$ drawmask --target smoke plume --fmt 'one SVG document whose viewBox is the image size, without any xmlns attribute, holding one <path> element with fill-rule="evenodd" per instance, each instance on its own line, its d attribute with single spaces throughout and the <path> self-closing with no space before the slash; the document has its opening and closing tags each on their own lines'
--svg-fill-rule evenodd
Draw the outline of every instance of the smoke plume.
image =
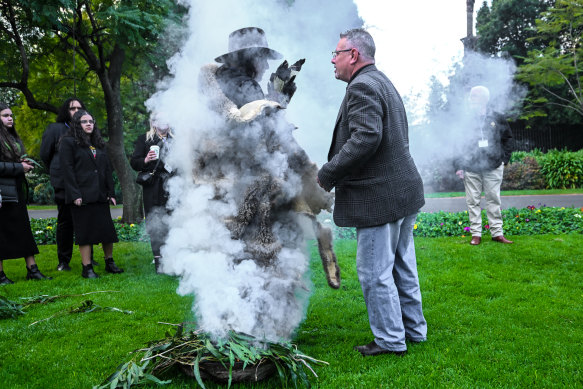
<svg viewBox="0 0 583 389">
<path fill-rule="evenodd" d="M 304 147 L 311 157 L 312 150 L 322 150 L 322 143 L 328 145 L 344 87 L 334 79 L 330 60 L 340 32 L 360 25 L 354 4 L 346 0 L 313 3 L 307 0 L 293 1 L 226 0 L 206 2 L 191 0 L 183 2 L 189 7 L 187 40 L 179 53 L 169 60 L 172 77 L 160 84 L 159 91 L 147 103 L 148 108 L 170 124 L 175 136 L 167 162 L 177 174 L 169 182 L 170 231 L 162 252 L 162 271 L 180 277 L 179 294 L 195 296 L 193 310 L 198 327 L 220 337 L 232 329 L 272 341 L 290 338 L 304 317 L 311 286 L 303 225 L 297 214 L 283 206 L 300 193 L 302 185 L 297 156 L 303 154 L 297 143 Z M 205 78 L 216 57 L 226 53 L 229 32 L 248 26 L 261 27 L 265 32 L 269 47 L 280 52 L 291 64 L 302 57 L 307 60 L 296 80 L 297 90 L 287 110 L 271 113 L 260 126 L 253 122 L 231 127 L 221 111 L 212 106 L 215 97 Z M 278 196 L 273 202 L 282 206 L 277 212 L 270 233 L 281 246 L 272 248 L 275 255 L 262 262 L 253 248 L 242 240 L 233 239 L 235 228 L 229 228 L 237 219 L 242 203 L 252 187 L 261 188 L 264 177 L 268 188 L 276 187 Z M 263 91 L 270 73 L 280 64 L 270 61 L 271 68 L 263 78 Z M 317 155 L 316 161 L 325 161 L 325 155 Z"/>
<path fill-rule="evenodd" d="M 487 87 L 490 92 L 489 109 L 511 119 L 518 112 L 527 89 L 515 83 L 514 78 L 516 67 L 512 59 L 487 56 L 473 52 L 466 54 L 462 62 L 454 64 L 448 86 L 434 84 L 433 97 L 426 113 L 426 121 L 423 125 L 415 126 L 411 132 L 411 152 L 422 173 L 426 190 L 435 185 L 435 181 L 447 181 L 447 177 L 457 182 L 451 162 L 462 157 L 468 146 L 468 132 L 475 126 L 474 117 L 469 106 L 468 97 L 471 88 L 479 85 Z M 434 190 L 441 189 L 434 186 Z"/>
</svg>

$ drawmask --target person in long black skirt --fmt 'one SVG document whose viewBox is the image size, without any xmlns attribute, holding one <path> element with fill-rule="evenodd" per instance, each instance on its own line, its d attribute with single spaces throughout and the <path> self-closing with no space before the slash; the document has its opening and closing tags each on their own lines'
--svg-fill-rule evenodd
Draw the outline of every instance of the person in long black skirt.
<svg viewBox="0 0 583 389">
<path fill-rule="evenodd" d="M 8 105 L 0 102 L 0 235 L 0 285 L 15 283 L 6 276 L 3 267 L 3 261 L 7 259 L 25 258 L 27 272 L 26 279 L 52 279 L 42 274 L 39 270 L 34 257 L 39 252 L 32 233 L 26 205 L 26 182 L 25 173 L 34 169 L 31 161 L 22 157 L 25 153 L 23 144 L 15 129 L 12 111 Z"/>
<path fill-rule="evenodd" d="M 67 133 L 70 127 L 73 114 L 79 110 L 86 110 L 85 106 L 81 100 L 77 98 L 67 98 L 59 109 L 55 123 L 49 124 L 42 136 L 40 152 L 40 156 L 49 172 L 51 184 L 54 189 L 54 197 L 58 212 L 57 218 L 56 237 L 58 264 L 57 271 L 71 271 L 70 264 L 72 256 L 74 241 L 74 235 L 73 222 L 70 209 L 71 205 L 65 203 L 64 177 L 60 167 L 60 162 L 58 154 L 58 144 L 61 137 Z M 93 266 L 97 265 L 97 262 L 93 260 L 93 255 L 91 255 Z"/>
<path fill-rule="evenodd" d="M 167 219 L 170 212 L 166 206 L 169 195 L 166 186 L 167 179 L 171 176 L 172 170 L 164 160 L 167 155 L 173 136 L 169 126 L 154 114 L 150 123 L 150 130 L 146 133 L 139 136 L 134 143 L 134 150 L 129 163 L 135 171 L 154 172 L 151 181 L 143 186 L 143 200 L 147 231 L 150 237 L 151 245 L 156 272 L 160 273 L 161 253 L 161 247 L 166 239 L 168 231 Z M 150 148 L 158 146 L 158 152 Z"/>
<path fill-rule="evenodd" d="M 65 183 L 65 200 L 67 204 L 72 204 L 71 209 L 76 244 L 79 245 L 83 268 L 82 274 L 83 278 L 97 278 L 91 262 L 91 248 L 93 244 L 101 243 L 104 252 L 106 265 L 105 270 L 110 273 L 120 273 L 124 272 L 115 263 L 113 257 L 113 245 L 118 240 L 109 209 L 109 203 L 116 205 L 112 172 L 103 140 L 97 127 L 93 116 L 85 110 L 79 110 L 74 114 L 70 129 L 60 142 L 59 147 L 60 164 Z"/>
</svg>

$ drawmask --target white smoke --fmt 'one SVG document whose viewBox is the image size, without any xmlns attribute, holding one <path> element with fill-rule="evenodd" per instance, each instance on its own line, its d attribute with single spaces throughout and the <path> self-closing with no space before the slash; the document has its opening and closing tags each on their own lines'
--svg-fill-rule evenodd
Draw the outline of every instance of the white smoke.
<svg viewBox="0 0 583 389">
<path fill-rule="evenodd" d="M 444 109 L 440 111 L 428 112 L 427 122 L 412 129 L 411 138 L 411 152 L 422 174 L 427 189 L 433 175 L 449 174 L 456 181 L 453 169 L 448 163 L 464 155 L 464 150 L 468 149 L 468 131 L 473 128 L 475 119 L 469 106 L 468 96 L 471 88 L 479 85 L 487 87 L 490 92 L 489 109 L 511 119 L 519 109 L 526 94 L 526 89 L 515 82 L 514 77 L 516 66 L 512 59 L 488 56 L 473 52 L 467 54 L 464 59 L 452 67 L 452 82 L 445 86 L 443 95 Z M 440 167 L 435 164 L 445 164 Z"/>
<path fill-rule="evenodd" d="M 147 106 L 169 123 L 176 135 L 167 162 L 179 173 L 169 181 L 171 217 L 168 221 L 170 228 L 168 239 L 162 250 L 162 271 L 180 276 L 178 293 L 195 295 L 193 310 L 199 327 L 217 336 L 224 336 L 228 330 L 240 331 L 269 340 L 290 339 L 304 316 L 311 285 L 308 272 L 309 259 L 297 216 L 291 212 L 281 212 L 271 231 L 284 246 L 269 266 L 261 266 L 251 259 L 243 241 L 231 239 L 232 233 L 225 225 L 236 216 L 246 189 L 260 178 L 257 172 L 267 172 L 279 182 L 284 203 L 301 191 L 300 177 L 292 172 L 288 155 L 294 153 L 290 122 L 299 127 L 294 133 L 303 148 L 322 150 L 322 143 L 329 144 L 334 122 L 344 87 L 334 79 L 330 58 L 341 31 L 359 26 L 356 8 L 350 1 L 327 1 L 316 4 L 307 0 L 294 1 L 291 5 L 286 1 L 228 0 L 205 2 L 192 0 L 183 2 L 189 7 L 188 27 L 189 36 L 180 53 L 168 60 L 173 77 L 160 85 L 160 91 L 147 102 Z M 273 115 L 270 127 L 276 128 L 276 142 L 284 147 L 278 152 L 271 152 L 267 146 L 265 128 L 252 124 L 233 128 L 226 125 L 224 117 L 207 108 L 207 91 L 202 91 L 199 79 L 201 68 L 226 52 L 229 32 L 249 25 L 264 29 L 270 47 L 280 52 L 291 63 L 306 57 L 306 62 L 296 80 L 298 89 L 286 111 Z M 270 62 L 271 68 L 264 77 L 264 92 L 266 80 L 280 62 Z M 203 168 L 196 163 L 202 158 L 207 162 Z M 193 171 L 197 171 L 197 181 L 193 180 Z M 325 160 L 325 154 L 316 159 Z"/>
</svg>

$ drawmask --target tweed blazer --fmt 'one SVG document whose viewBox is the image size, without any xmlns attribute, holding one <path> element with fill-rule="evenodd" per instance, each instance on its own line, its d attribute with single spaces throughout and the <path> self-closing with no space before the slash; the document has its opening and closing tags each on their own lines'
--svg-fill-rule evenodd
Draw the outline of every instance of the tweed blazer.
<svg viewBox="0 0 583 389">
<path fill-rule="evenodd" d="M 424 205 L 423 183 L 409 151 L 408 126 L 405 109 L 400 96 L 390 80 L 372 64 L 361 69 L 348 83 L 347 90 L 339 111 L 328 156 L 328 162 L 324 164 L 318 173 L 320 184 L 327 190 L 335 189 L 334 221 L 338 226 L 369 227 L 385 224 L 415 213 Z"/>
</svg>

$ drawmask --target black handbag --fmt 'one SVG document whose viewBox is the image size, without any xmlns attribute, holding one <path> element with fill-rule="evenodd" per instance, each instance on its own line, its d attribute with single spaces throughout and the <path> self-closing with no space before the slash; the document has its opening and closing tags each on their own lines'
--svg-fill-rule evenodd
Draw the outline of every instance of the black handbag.
<svg viewBox="0 0 583 389">
<path fill-rule="evenodd" d="M 150 171 L 142 171 L 138 173 L 136 179 L 136 183 L 142 186 L 147 186 L 152 185 L 154 180 L 154 176 L 156 173 L 160 160 L 161 159 L 158 159 L 153 171 L 149 172 Z"/>
</svg>

